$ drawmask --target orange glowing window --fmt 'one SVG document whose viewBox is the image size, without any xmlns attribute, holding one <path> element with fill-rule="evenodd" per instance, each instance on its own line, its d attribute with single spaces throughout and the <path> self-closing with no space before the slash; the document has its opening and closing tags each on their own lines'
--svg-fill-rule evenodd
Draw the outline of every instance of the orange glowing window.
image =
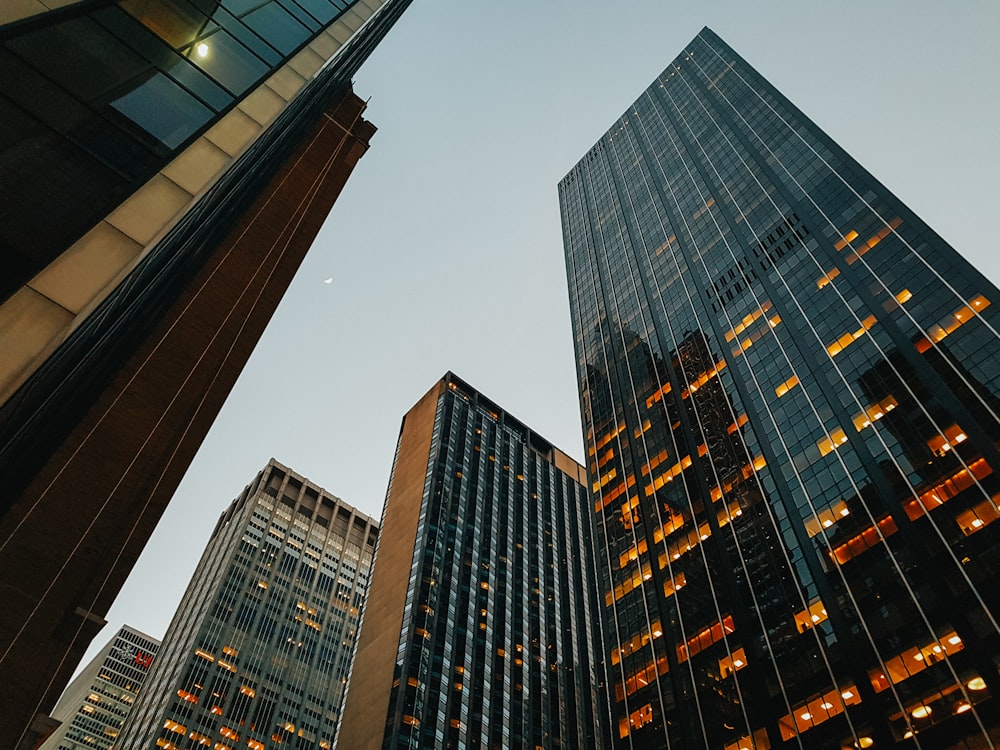
<svg viewBox="0 0 1000 750">
<path fill-rule="evenodd" d="M 818 289 L 822 289 L 828 285 L 833 279 L 837 278 L 840 274 L 840 269 L 835 267 L 825 273 L 825 275 L 819 278 L 816 283 Z"/>
<path fill-rule="evenodd" d="M 686 644 L 681 644 L 677 646 L 678 661 L 682 663 L 724 638 L 728 634 L 733 633 L 735 629 L 732 616 L 727 615 L 719 622 L 706 628 L 688 640 Z"/>
<path fill-rule="evenodd" d="M 730 655 L 728 655 L 719 660 L 719 664 L 720 676 L 724 679 L 733 673 L 745 667 L 747 662 L 744 648 L 740 647 Z"/>
<path fill-rule="evenodd" d="M 796 614 L 794 619 L 798 633 L 803 633 L 829 618 L 823 601 L 816 600 L 805 610 Z"/>
<path fill-rule="evenodd" d="M 820 452 L 821 456 L 825 456 L 845 443 L 848 439 L 844 430 L 838 427 L 832 431 L 829 437 L 824 438 L 817 442 L 817 446 Z"/>
<path fill-rule="evenodd" d="M 929 449 L 938 456 L 943 456 L 955 446 L 963 442 L 967 439 L 967 435 L 956 423 L 943 430 L 943 434 L 936 435 L 926 442 Z"/>
<path fill-rule="evenodd" d="M 726 361 L 720 360 L 713 368 L 701 374 L 691 381 L 689 387 L 683 391 L 681 395 L 682 399 L 686 399 L 690 394 L 695 392 L 707 383 L 726 367 Z"/>
<path fill-rule="evenodd" d="M 889 537 L 897 531 L 896 525 L 891 516 L 887 516 L 877 523 L 878 531 L 875 526 L 871 526 L 845 543 L 840 545 L 833 549 L 833 555 L 837 563 L 841 565 L 854 558 L 871 548 L 876 546 L 882 541 L 882 537 Z"/>
<path fill-rule="evenodd" d="M 843 712 L 847 705 L 854 705 L 861 702 L 856 685 L 851 685 L 841 689 L 834 689 L 815 697 L 808 702 L 797 707 L 792 713 L 779 720 L 779 728 L 783 740 L 789 740 L 819 724 Z"/>
<path fill-rule="evenodd" d="M 836 250 L 840 251 L 847 247 L 849 243 L 853 241 L 858 237 L 858 233 L 854 230 L 850 230 L 842 239 L 835 243 Z"/>
<path fill-rule="evenodd" d="M 651 661 L 646 665 L 627 677 L 624 682 L 616 683 L 616 699 L 619 701 L 654 682 L 659 675 L 665 674 L 670 670 L 666 656 L 661 656 L 655 662 Z"/>
<path fill-rule="evenodd" d="M 933 664 L 964 649 L 964 643 L 955 631 L 951 631 L 937 640 L 906 650 L 885 662 L 885 670 L 878 668 L 869 671 L 869 677 L 876 692 L 882 692 L 892 685 L 897 684 L 922 671 Z"/>
<path fill-rule="evenodd" d="M 631 713 L 627 719 L 623 717 L 619 723 L 619 732 L 621 739 L 627 736 L 633 731 L 653 721 L 653 712 L 650 704 L 646 704 L 645 706 Z"/>
<path fill-rule="evenodd" d="M 843 334 L 839 339 L 827 346 L 827 350 L 830 356 L 834 357 L 855 341 L 861 337 L 876 324 L 877 320 L 874 315 L 870 315 L 861 322 L 861 328 L 854 331 Z"/>
<path fill-rule="evenodd" d="M 918 499 L 911 499 L 904 504 L 904 511 L 911 520 L 915 520 L 931 510 L 942 505 L 957 495 L 975 484 L 975 479 L 981 479 L 991 474 L 993 469 L 982 457 L 970 463 L 968 470 L 963 468 L 944 480 L 921 492 Z"/>
<path fill-rule="evenodd" d="M 978 295 L 970 300 L 968 304 L 962 306 L 939 321 L 928 329 L 928 337 L 918 339 L 915 343 L 917 350 L 922 353 L 931 348 L 933 342 L 940 341 L 961 326 L 975 318 L 977 313 L 982 312 L 992 303 L 982 295 Z"/>
<path fill-rule="evenodd" d="M 775 391 L 778 398 L 782 397 L 788 393 L 794 387 L 799 384 L 799 380 L 797 376 L 793 375 L 776 388 Z"/>
<path fill-rule="evenodd" d="M 725 340 L 730 343 L 756 321 L 769 312 L 772 306 L 769 301 L 765 301 L 759 308 L 746 315 L 740 322 L 725 334 Z"/>
<path fill-rule="evenodd" d="M 991 499 L 986 500 L 965 511 L 957 514 L 955 519 L 963 532 L 966 536 L 974 534 L 1000 518 L 1000 510 L 998 510 L 998 502 L 1000 502 L 1000 493 Z"/>
<path fill-rule="evenodd" d="M 613 468 L 597 481 L 593 483 L 592 491 L 596 492 L 607 484 L 618 475 L 617 468 Z"/>
<path fill-rule="evenodd" d="M 845 501 L 839 499 L 829 507 L 816 511 L 815 517 L 810 518 L 805 521 L 805 526 L 808 536 L 812 537 L 819 533 L 822 529 L 828 529 L 841 519 L 850 515 L 850 512 Z"/>
<path fill-rule="evenodd" d="M 686 585 L 686 576 L 682 571 L 673 576 L 672 580 L 665 581 L 664 586 L 664 595 L 666 599 L 672 596 Z"/>
<path fill-rule="evenodd" d="M 859 432 L 879 420 L 896 407 L 898 403 L 894 397 L 888 396 L 877 403 L 870 406 L 863 412 L 857 414 L 852 418 L 852 422 L 855 428 Z"/>
<path fill-rule="evenodd" d="M 660 401 L 663 397 L 671 392 L 672 387 L 670 383 L 668 382 L 646 399 L 646 405 L 647 409 L 652 407 L 656 402 Z"/>
<path fill-rule="evenodd" d="M 741 414 L 734 423 L 730 424 L 727 428 L 727 434 L 734 434 L 737 430 L 748 422 L 748 416 L 745 414 Z"/>
<path fill-rule="evenodd" d="M 224 726 L 220 726 L 219 733 L 229 739 L 235 740 L 239 741 L 239 734 L 231 728 Z"/>
</svg>

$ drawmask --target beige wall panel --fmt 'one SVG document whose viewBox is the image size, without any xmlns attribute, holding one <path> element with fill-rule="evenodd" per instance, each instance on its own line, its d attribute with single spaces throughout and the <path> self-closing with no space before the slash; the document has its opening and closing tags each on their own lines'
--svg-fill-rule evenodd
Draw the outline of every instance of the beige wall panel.
<svg viewBox="0 0 1000 750">
<path fill-rule="evenodd" d="M 357 14 L 362 20 L 367 20 L 372 15 L 373 9 L 369 7 L 362 2 L 357 2 L 352 8 L 353 12 Z"/>
<path fill-rule="evenodd" d="M 231 163 L 232 159 L 226 152 L 205 138 L 199 138 L 161 171 L 165 175 L 171 180 L 193 195 L 197 195 L 206 187 Z"/>
<path fill-rule="evenodd" d="M 288 66 L 282 66 L 271 78 L 266 81 L 267 86 L 289 102 L 299 92 L 305 83 L 305 79 Z"/>
<path fill-rule="evenodd" d="M 312 78 L 314 75 L 327 60 L 321 57 L 310 49 L 306 47 L 293 57 L 288 64 L 291 68 L 308 80 Z"/>
<path fill-rule="evenodd" d="M 359 28 L 362 22 L 362 18 L 352 9 L 350 9 L 341 16 L 340 21 L 344 23 L 345 26 L 353 32 Z"/>
<path fill-rule="evenodd" d="M 192 195 L 161 174 L 157 174 L 106 218 L 107 222 L 144 246 L 152 241 L 162 229 L 170 223 L 191 201 Z"/>
<path fill-rule="evenodd" d="M 350 37 L 352 32 L 350 30 L 342 21 L 339 20 L 327 30 L 328 33 L 341 43 L 346 42 Z"/>
<path fill-rule="evenodd" d="M 0 339 L 3 343 L 3 355 L 0 359 L 0 402 L 4 401 L 21 382 L 23 372 L 34 359 L 47 350 L 68 327 L 73 319 L 74 315 L 29 287 L 23 287 L 0 307 Z"/>
<path fill-rule="evenodd" d="M 342 45 L 332 36 L 324 32 L 319 35 L 310 43 L 309 47 L 321 57 L 325 60 L 329 60 Z"/>
<path fill-rule="evenodd" d="M 382 745 L 410 571 L 429 460 L 435 413 L 438 401 L 445 386 L 440 380 L 405 416 L 399 442 L 397 461 L 382 522 L 377 557 L 365 607 L 358 648 L 349 683 L 337 746 L 338 750 L 379 750 Z"/>
<path fill-rule="evenodd" d="M 29 286 L 71 312 L 78 314 L 139 255 L 143 246 L 103 221 L 58 257 L 33 279 Z"/>
<path fill-rule="evenodd" d="M 239 109 L 247 114 L 260 124 L 266 127 L 282 110 L 286 104 L 286 100 L 273 91 L 266 84 L 259 87 L 248 96 L 239 105 Z"/>
<path fill-rule="evenodd" d="M 237 156 L 261 131 L 260 125 L 247 115 L 238 109 L 233 109 L 224 118 L 206 132 L 205 137 L 231 156 Z"/>
<path fill-rule="evenodd" d="M 3 0 L 0 4 L 0 25 L 11 23 L 41 13 L 46 12 L 48 9 L 44 4 L 35 0 Z"/>
</svg>

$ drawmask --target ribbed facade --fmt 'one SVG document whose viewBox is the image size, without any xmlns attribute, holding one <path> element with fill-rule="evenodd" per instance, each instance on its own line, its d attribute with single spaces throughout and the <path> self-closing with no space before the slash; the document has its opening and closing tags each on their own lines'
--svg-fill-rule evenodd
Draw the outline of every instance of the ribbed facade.
<svg viewBox="0 0 1000 750">
<path fill-rule="evenodd" d="M 273 460 L 222 515 L 165 636 L 161 652 L 116 748 L 182 750 L 198 748 L 269 750 L 273 748 L 326 749 L 333 747 L 377 537 L 376 522 Z"/>
<path fill-rule="evenodd" d="M 986 748 L 1000 742 L 997 691 L 1000 518 L 1000 336 L 999 291 L 707 28 L 690 43 L 559 184 L 559 191 L 586 446 L 595 503 L 615 748 Z"/>
<path fill-rule="evenodd" d="M 116 740 L 150 669 L 159 647 L 160 642 L 128 626 L 123 626 L 105 647 L 81 672 L 72 682 L 53 710 L 52 717 L 62 723 L 41 746 L 38 750 L 108 750 Z"/>
<path fill-rule="evenodd" d="M 594 748 L 601 743 L 600 664 L 592 645 L 597 636 L 589 616 L 595 609 L 591 528 L 584 469 L 456 376 L 449 374 L 405 417 L 385 510 L 377 565 L 350 687 L 340 747 L 344 750 L 422 748 Z M 387 590 L 399 591 L 394 603 L 387 602 Z"/>
</svg>

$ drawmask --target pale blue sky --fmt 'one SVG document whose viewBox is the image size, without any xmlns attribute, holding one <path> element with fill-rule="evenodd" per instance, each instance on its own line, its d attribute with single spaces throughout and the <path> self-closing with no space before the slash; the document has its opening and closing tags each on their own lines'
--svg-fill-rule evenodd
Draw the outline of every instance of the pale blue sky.
<svg viewBox="0 0 1000 750">
<path fill-rule="evenodd" d="M 696 33 L 707 24 L 996 283 L 1000 278 L 1000 254 L 996 247 L 1000 116 L 995 49 L 1000 28 L 1000 1 L 974 0 L 946 3 L 927 0 L 708 2 L 557 0 L 416 0 L 356 78 L 356 93 L 371 100 L 366 116 L 379 128 L 368 154 L 362 159 L 113 609 L 97 647 L 124 622 L 161 638 L 220 512 L 273 456 L 372 516 L 379 517 L 402 414 L 449 368 L 567 452 L 580 459 L 582 444 L 555 184 Z"/>
</svg>

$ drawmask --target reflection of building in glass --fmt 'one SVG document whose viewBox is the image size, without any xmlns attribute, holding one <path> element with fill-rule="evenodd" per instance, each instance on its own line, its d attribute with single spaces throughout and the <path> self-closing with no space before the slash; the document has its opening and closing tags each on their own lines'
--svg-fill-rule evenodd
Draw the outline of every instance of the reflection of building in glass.
<svg viewBox="0 0 1000 750">
<path fill-rule="evenodd" d="M 449 372 L 405 415 L 383 516 L 381 542 L 337 747 L 343 750 L 430 747 L 471 748 L 593 748 L 601 745 L 600 666 L 592 645 L 598 641 L 590 615 L 597 610 L 585 469 Z"/>
<path fill-rule="evenodd" d="M 604 630 L 614 747 L 807 748 L 926 747 L 993 747 L 1000 739 L 1000 714 L 995 705 L 1000 644 L 997 623 L 1000 479 L 1000 346 L 997 290 L 707 28 L 699 34 L 560 183 L 560 198 L 587 452 L 597 514 L 597 543 L 607 614 Z"/>
<path fill-rule="evenodd" d="M 273 460 L 223 513 L 166 634 L 161 651 L 116 747 L 124 749 L 160 747 L 169 750 L 196 748 L 331 748 L 336 733 L 378 531 L 377 523 Z"/>
<path fill-rule="evenodd" d="M 108 0 L 100 2 L 60 2 L 58 11 L 42 12 L 53 3 L 0 3 L 0 196 L 0 245 L 4 256 L 0 290 L 0 471 L 6 482 L 0 510 L 0 555 L 6 606 L 0 616 L 0 747 L 32 747 L 50 708 L 95 632 L 337 196 L 375 131 L 350 88 L 351 77 L 408 5 L 410 0 Z"/>
<path fill-rule="evenodd" d="M 124 626 L 107 645 L 80 673 L 70 684 L 52 711 L 52 718 L 60 722 L 59 726 L 38 750 L 108 750 L 116 739 L 142 685 L 158 649 L 159 642 L 132 628 Z"/>
</svg>

